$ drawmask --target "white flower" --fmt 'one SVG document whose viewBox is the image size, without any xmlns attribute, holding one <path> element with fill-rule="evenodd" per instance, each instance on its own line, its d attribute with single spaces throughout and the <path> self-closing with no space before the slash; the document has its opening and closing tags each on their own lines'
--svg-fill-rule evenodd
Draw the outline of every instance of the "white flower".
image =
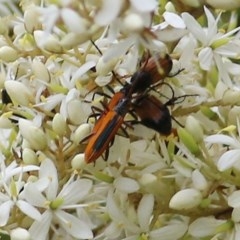
<svg viewBox="0 0 240 240">
<path fill-rule="evenodd" d="M 74 174 L 58 193 L 59 187 L 57 171 L 53 163 L 49 159 L 45 159 L 40 166 L 39 179 L 36 183 L 29 183 L 24 189 L 23 196 L 33 205 L 45 209 L 41 219 L 33 223 L 29 230 L 33 239 L 40 240 L 46 240 L 50 226 L 57 222 L 62 229 L 67 233 L 76 238 L 87 239 L 91 239 L 93 235 L 91 228 L 82 220 L 64 210 L 70 209 L 74 210 L 75 209 L 84 206 L 84 204 L 79 204 L 80 201 L 84 199 L 91 189 L 92 183 L 90 180 L 84 179 L 73 180 Z"/>
<path fill-rule="evenodd" d="M 240 168 L 240 140 L 233 136 L 231 137 L 226 135 L 220 134 L 215 134 L 217 135 L 212 135 L 205 138 L 205 141 L 209 143 L 215 143 L 222 144 L 226 145 L 230 147 L 230 149 L 222 154 L 218 160 L 217 165 L 219 171 L 224 171 L 229 169 L 230 168 L 234 167 L 238 169 Z"/>
<path fill-rule="evenodd" d="M 152 194 L 145 194 L 141 199 L 136 210 L 127 202 L 123 200 L 125 199 L 124 194 L 114 194 L 111 189 L 108 194 L 107 201 L 107 209 L 110 216 L 112 220 L 111 224 L 107 227 L 105 231 L 105 235 L 110 239 L 117 238 L 121 235 L 121 239 L 128 240 L 137 239 L 142 237 L 147 236 L 149 240 L 156 240 L 160 239 L 169 240 L 174 240 L 178 238 L 182 237 L 187 230 L 187 220 L 185 219 L 174 220 L 169 223 L 169 226 L 151 229 L 150 227 L 151 225 L 152 217 L 154 206 L 154 198 Z"/>
<path fill-rule="evenodd" d="M 6 167 L 3 158 L 1 158 L 1 164 L 0 168 L 1 178 L 0 183 L 2 191 L 0 193 L 0 226 L 5 226 L 7 223 L 11 215 L 11 211 L 14 206 L 20 209 L 21 212 L 34 219 L 40 219 L 41 215 L 36 208 L 26 201 L 22 199 L 21 194 L 22 189 L 24 186 L 24 182 L 22 182 L 22 176 L 23 172 L 38 170 L 40 167 L 30 165 L 25 167 L 18 167 L 14 160 L 10 165 Z M 16 180 L 18 176 L 18 181 L 14 181 L 12 177 Z"/>
<path fill-rule="evenodd" d="M 31 165 L 21 166 L 17 166 L 19 165 L 15 162 L 17 161 L 13 161 L 8 165 L 6 166 L 4 155 L 0 154 L 0 186 L 2 185 L 9 184 L 12 177 L 20 175 L 22 173 L 26 172 L 39 170 L 39 168 L 40 167 Z"/>
<path fill-rule="evenodd" d="M 201 43 L 202 47 L 198 55 L 198 60 L 199 58 L 200 65 L 203 70 L 210 70 L 212 63 L 216 64 L 219 72 L 219 75 L 223 81 L 229 85 L 231 84 L 231 80 L 228 74 L 226 67 L 224 63 L 224 57 L 237 57 L 240 52 L 239 45 L 239 41 L 233 38 L 233 40 L 229 37 L 240 30 L 240 27 L 236 28 L 229 32 L 225 34 L 220 33 L 217 27 L 220 18 L 219 14 L 216 20 L 208 9 L 205 6 L 204 9 L 207 19 L 208 23 L 208 27 L 204 30 L 197 21 L 191 15 L 187 13 L 183 13 L 182 17 L 188 29 L 199 42 Z"/>
<path fill-rule="evenodd" d="M 153 26 L 153 30 L 156 35 L 157 35 L 159 40 L 166 42 L 175 41 L 179 39 L 185 35 L 187 33 L 186 26 L 183 20 L 180 16 L 175 13 L 166 11 L 166 12 L 163 13 L 163 17 L 165 21 L 157 25 Z"/>
</svg>

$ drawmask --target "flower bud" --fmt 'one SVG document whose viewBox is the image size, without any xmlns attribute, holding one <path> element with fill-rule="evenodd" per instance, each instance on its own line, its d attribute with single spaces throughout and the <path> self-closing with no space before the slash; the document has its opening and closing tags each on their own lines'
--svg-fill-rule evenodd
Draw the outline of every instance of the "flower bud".
<svg viewBox="0 0 240 240">
<path fill-rule="evenodd" d="M 66 132 L 67 128 L 67 126 L 66 122 L 64 118 L 61 114 L 57 113 L 54 117 L 52 123 L 52 127 L 55 133 L 56 133 L 60 136 L 64 136 Z"/>
<path fill-rule="evenodd" d="M 50 80 L 50 74 L 48 70 L 44 64 L 40 61 L 36 60 L 33 60 L 32 67 L 33 73 L 37 79 L 39 79 L 45 82 L 49 82 Z"/>
<path fill-rule="evenodd" d="M 25 29 L 28 31 L 26 32 L 32 33 L 34 30 L 41 29 L 41 23 L 39 21 L 39 13 L 35 7 L 31 7 L 25 11 L 24 14 L 24 19 Z"/>
<path fill-rule="evenodd" d="M 77 170 L 82 169 L 88 164 L 85 162 L 84 155 L 85 154 L 81 153 L 76 155 L 75 155 L 71 162 L 71 165 L 74 170 Z"/>
<path fill-rule="evenodd" d="M 52 35 L 49 34 L 43 31 L 37 30 L 35 31 L 34 32 L 34 38 L 38 47 L 41 49 L 51 52 L 56 53 L 60 53 L 62 52 L 62 48 L 57 38 Z"/>
<path fill-rule="evenodd" d="M 206 106 L 202 106 L 200 109 L 203 114 L 207 117 L 212 120 L 216 120 L 218 119 L 218 115 L 210 108 Z"/>
<path fill-rule="evenodd" d="M 235 223 L 239 223 L 240 221 L 240 208 L 235 208 L 232 210 L 232 214 L 231 218 Z"/>
<path fill-rule="evenodd" d="M 194 188 L 200 190 L 198 191 L 203 191 L 207 190 L 208 186 L 208 183 L 204 176 L 198 169 L 197 169 L 192 172 L 192 180 Z"/>
<path fill-rule="evenodd" d="M 197 8 L 201 6 L 202 5 L 202 1 L 200 0 L 182 0 L 180 1 L 184 3 L 182 4 L 184 4 L 191 7 Z"/>
<path fill-rule="evenodd" d="M 6 20 L 6 19 L 1 18 L 0 21 L 0 35 L 4 35 L 8 33 L 8 26 Z"/>
<path fill-rule="evenodd" d="M 17 51 L 11 47 L 7 46 L 4 46 L 0 48 L 0 59 L 5 62 L 12 62 L 14 61 L 19 57 Z"/>
<path fill-rule="evenodd" d="M 100 57 L 100 58 L 96 65 L 96 71 L 98 75 L 103 76 L 107 75 L 108 74 L 112 71 L 119 60 L 120 59 L 114 58 L 113 58 L 110 60 L 106 62 L 107 61 L 104 61 L 103 57 Z"/>
<path fill-rule="evenodd" d="M 72 124 L 78 125 L 82 123 L 85 119 L 83 118 L 83 114 L 79 114 L 83 108 L 83 105 L 81 101 L 77 99 L 72 99 L 74 100 L 69 101 L 67 105 L 67 108 L 68 118 Z"/>
<path fill-rule="evenodd" d="M 146 173 L 142 175 L 141 176 L 139 180 L 139 183 L 144 186 L 148 186 L 154 184 L 155 186 L 157 179 L 158 178 L 154 175 L 149 173 Z"/>
<path fill-rule="evenodd" d="M 137 14 L 133 13 L 132 14 L 128 14 L 124 19 L 123 22 L 124 26 L 124 30 L 128 31 L 126 32 L 136 33 L 141 32 L 144 28 L 144 23 L 143 19 Z"/>
<path fill-rule="evenodd" d="M 47 139 L 45 134 L 42 129 L 38 128 L 39 127 L 34 126 L 32 122 L 28 120 L 22 119 L 20 119 L 19 122 L 19 129 L 21 134 L 25 140 L 29 143 L 30 147 L 34 149 L 35 150 L 43 150 L 47 148 Z"/>
<path fill-rule="evenodd" d="M 20 48 L 26 51 L 33 51 L 36 47 L 35 41 L 33 37 L 34 36 L 28 33 L 27 33 L 23 35 L 21 39 L 19 39 L 19 47 L 22 47 Z"/>
<path fill-rule="evenodd" d="M 26 229 L 22 228 L 18 227 L 20 228 L 16 228 L 12 230 L 10 234 L 11 240 L 30 240 L 31 238 L 30 234 Z"/>
<path fill-rule="evenodd" d="M 228 200 L 228 205 L 232 207 L 233 208 L 240 208 L 240 190 L 237 190 L 235 191 L 229 195 Z"/>
<path fill-rule="evenodd" d="M 37 165 L 38 163 L 38 158 L 36 154 L 32 149 L 28 148 L 24 148 L 22 155 L 23 161 L 26 164 L 32 164 Z"/>
<path fill-rule="evenodd" d="M 239 103 L 240 93 L 240 91 L 235 91 L 231 89 L 227 89 L 229 90 L 226 90 L 222 98 L 222 103 L 225 105 L 235 105 Z"/>
<path fill-rule="evenodd" d="M 60 42 L 61 46 L 65 49 L 68 50 L 72 49 L 77 46 L 81 44 L 86 42 L 86 41 L 90 39 L 89 33 L 88 32 L 81 34 L 79 34 L 71 32 L 63 36 L 63 37 Z"/>
<path fill-rule="evenodd" d="M 190 209 L 194 207 L 196 207 L 200 204 L 202 200 L 202 196 L 200 192 L 198 190 L 189 188 L 190 189 L 187 189 L 181 190 L 174 195 L 171 199 L 169 203 L 169 207 L 173 209 L 179 210 Z"/>
<path fill-rule="evenodd" d="M 183 128 L 179 128 L 177 131 L 178 135 L 180 139 L 189 150 L 192 153 L 196 155 L 200 152 L 199 146 L 198 145 L 194 138 L 187 130 Z"/>
<path fill-rule="evenodd" d="M 90 134 L 91 130 L 91 128 L 89 124 L 87 123 L 83 123 L 85 124 L 82 124 L 78 127 L 74 133 L 73 138 L 72 136 L 72 141 L 76 144 L 78 144 L 85 138 Z"/>
<path fill-rule="evenodd" d="M 5 81 L 5 87 L 7 92 L 11 99 L 15 104 L 19 104 L 24 106 L 28 106 L 29 104 L 34 102 L 34 98 L 32 94 L 28 88 L 22 83 L 17 81 L 11 80 L 7 81 Z"/>
<path fill-rule="evenodd" d="M 0 71 L 0 87 L 1 89 L 4 88 L 4 84 L 6 79 L 6 73 L 4 71 Z"/>
<path fill-rule="evenodd" d="M 133 179 L 125 177 L 119 177 L 114 180 L 113 184 L 117 190 L 121 191 L 122 192 L 129 193 L 133 193 L 138 191 L 140 187 L 138 183 L 138 182 Z"/>
<path fill-rule="evenodd" d="M 69 30 L 70 32 L 74 32 L 80 34 L 87 32 L 88 22 L 83 18 L 75 11 L 69 8 L 63 8 L 61 11 L 61 15 L 62 19 L 66 26 Z M 70 16 L 72 17 L 69 17 Z"/>
<path fill-rule="evenodd" d="M 7 115 L 8 114 L 4 114 L 0 116 L 0 128 L 8 129 L 13 128 L 13 124 L 9 119 Z"/>
<path fill-rule="evenodd" d="M 203 130 L 198 120 L 197 120 L 193 117 L 192 116 L 188 116 L 186 120 L 185 129 L 186 127 L 186 129 L 191 135 L 195 140 L 198 144 L 199 143 L 203 141 Z"/>
<path fill-rule="evenodd" d="M 219 9 L 227 10 L 231 10 L 236 9 L 240 7 L 240 0 L 227 0 L 229 1 L 221 0 L 207 0 L 206 2 L 211 6 L 214 8 Z"/>
</svg>

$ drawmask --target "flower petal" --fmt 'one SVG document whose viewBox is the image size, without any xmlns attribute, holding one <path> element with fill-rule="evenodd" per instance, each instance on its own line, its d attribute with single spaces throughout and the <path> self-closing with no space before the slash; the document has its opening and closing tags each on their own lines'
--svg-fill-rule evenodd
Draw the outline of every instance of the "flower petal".
<svg viewBox="0 0 240 240">
<path fill-rule="evenodd" d="M 173 221 L 175 222 L 171 224 L 171 223 L 166 226 L 160 228 L 152 231 L 150 232 L 149 236 L 151 240 L 157 240 L 161 239 L 168 240 L 173 240 L 180 239 L 186 232 L 188 228 L 188 225 L 186 221 Z"/>
<path fill-rule="evenodd" d="M 90 227 L 85 223 L 73 215 L 60 210 L 59 210 L 55 212 L 55 213 L 58 219 L 60 220 L 59 223 L 66 231 L 74 237 L 78 239 L 91 239 L 93 238 L 93 234 Z"/>
<path fill-rule="evenodd" d="M 34 222 L 29 229 L 29 231 L 31 235 L 32 239 L 37 240 L 44 240 L 48 239 L 48 234 L 50 226 L 52 219 L 52 215 L 50 211 L 45 211 L 42 215 L 41 220 L 39 221 L 34 221 Z"/>
<path fill-rule="evenodd" d="M 79 179 L 63 187 L 62 191 L 59 193 L 58 197 L 63 198 L 64 198 L 64 205 L 74 204 L 79 202 L 81 200 L 88 194 L 92 187 L 92 181 L 87 179 Z"/>
<path fill-rule="evenodd" d="M 189 30 L 194 36 L 194 37 L 204 45 L 207 43 L 206 40 L 206 34 L 203 30 L 201 26 L 195 19 L 195 18 L 188 13 L 182 13 L 182 18 L 184 21 L 186 25 Z"/>
<path fill-rule="evenodd" d="M 40 207 L 44 207 L 44 205 L 46 201 L 46 199 L 42 194 L 37 187 L 35 183 L 28 183 L 24 188 L 23 192 L 21 193 L 21 197 L 22 196 L 32 205 Z"/>
<path fill-rule="evenodd" d="M 13 205 L 13 202 L 11 201 L 8 201 L 4 202 L 4 203 L 0 205 L 0 226 L 5 226 L 8 221 L 9 217 L 10 211 Z"/>
<path fill-rule="evenodd" d="M 216 233 L 216 229 L 219 225 L 223 223 L 225 221 L 219 220 L 214 219 L 216 218 L 210 217 L 201 217 L 203 218 L 199 218 L 189 225 L 189 233 L 193 236 L 199 238 L 204 238 L 204 237 L 213 235 Z"/>
<path fill-rule="evenodd" d="M 31 218 L 39 221 L 41 219 L 41 215 L 39 211 L 31 205 L 25 201 L 21 200 L 18 200 L 17 203 L 17 205 L 21 211 Z"/>
<path fill-rule="evenodd" d="M 205 47 L 207 48 L 204 48 L 200 51 L 198 56 L 200 64 L 200 66 L 202 69 L 207 71 L 210 70 L 212 62 L 213 57 L 213 53 L 211 48 L 209 47 Z"/>
<path fill-rule="evenodd" d="M 176 28 L 184 29 L 186 26 L 184 22 L 181 17 L 180 18 L 177 14 L 170 12 L 164 12 L 163 16 L 166 22 L 173 27 Z"/>
<path fill-rule="evenodd" d="M 234 191 L 228 198 L 228 205 L 234 208 L 239 208 L 240 206 L 240 190 L 236 190 L 238 191 Z"/>
<path fill-rule="evenodd" d="M 155 0 L 146 0 L 148 1 L 142 0 L 130 0 L 131 3 L 138 11 L 143 12 L 150 12 L 155 10 L 157 6 L 157 3 L 159 3 Z"/>
<path fill-rule="evenodd" d="M 233 167 L 236 162 L 240 161 L 240 150 L 236 149 L 238 150 L 232 150 L 228 151 L 221 156 L 218 161 L 217 166 L 219 171 L 224 171 L 232 167 Z"/>
<path fill-rule="evenodd" d="M 116 188 L 121 191 L 127 193 L 131 193 L 135 192 L 139 189 L 139 185 L 138 182 L 133 179 L 125 177 L 120 177 L 116 179 L 115 179 L 114 183 L 113 183 Z"/>
<path fill-rule="evenodd" d="M 52 200 L 56 197 L 58 189 L 58 177 L 56 168 L 52 161 L 49 159 L 45 159 L 41 164 L 40 166 L 39 175 L 40 178 L 46 178 L 50 180 L 50 183 L 47 189 L 46 188 L 46 193 L 48 200 Z"/>
<path fill-rule="evenodd" d="M 137 211 L 138 218 L 139 224 L 141 228 L 141 230 L 145 232 L 149 230 L 150 220 L 151 217 L 153 213 L 152 213 L 154 205 L 154 198 L 152 194 L 145 194 L 142 198 L 139 204 Z"/>
<path fill-rule="evenodd" d="M 121 9 L 122 3 L 124 3 L 120 0 L 114 0 L 116 1 L 108 0 L 103 0 L 101 8 L 95 16 L 94 21 L 95 19 L 95 23 L 101 26 L 104 26 L 109 24 L 116 19 Z"/>
<path fill-rule="evenodd" d="M 215 143 L 222 144 L 230 146 L 234 148 L 238 148 L 240 147 L 238 142 L 233 138 L 223 134 L 217 134 L 213 135 L 206 137 L 204 141 L 210 143 Z"/>
</svg>

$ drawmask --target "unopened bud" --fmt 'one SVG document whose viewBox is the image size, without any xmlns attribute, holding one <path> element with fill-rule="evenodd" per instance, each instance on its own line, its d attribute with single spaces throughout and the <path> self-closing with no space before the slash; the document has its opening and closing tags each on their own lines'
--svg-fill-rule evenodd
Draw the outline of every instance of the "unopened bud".
<svg viewBox="0 0 240 240">
<path fill-rule="evenodd" d="M 33 103 L 34 102 L 34 98 L 30 90 L 22 83 L 17 81 L 11 80 L 7 81 L 5 81 L 5 88 L 12 101 L 16 104 L 19 104 L 25 106 L 29 106 L 29 103 Z"/>
<path fill-rule="evenodd" d="M 144 22 L 142 18 L 137 14 L 133 13 L 128 15 L 124 18 L 123 22 L 124 26 L 124 30 L 126 30 L 128 32 L 134 33 L 141 32 L 144 28 Z"/>
<path fill-rule="evenodd" d="M 26 30 L 30 33 L 32 33 L 34 30 L 41 29 L 41 25 L 42 25 L 39 21 L 39 13 L 35 7 L 31 7 L 25 11 L 24 14 L 24 21 Z"/>
<path fill-rule="evenodd" d="M 206 2 L 211 6 L 216 9 L 231 10 L 236 9 L 240 7 L 240 1 L 238 0 L 227 0 L 229 1 L 221 0 L 207 0 Z"/>
<path fill-rule="evenodd" d="M 58 113 L 54 116 L 52 123 L 52 126 L 55 133 L 56 133 L 60 136 L 64 136 L 66 132 L 67 126 L 66 122 L 62 115 Z"/>
<path fill-rule="evenodd" d="M 77 154 L 76 157 L 75 155 L 71 162 L 71 165 L 74 170 L 76 170 L 83 169 L 87 164 L 85 161 L 84 155 L 83 153 L 79 153 L 81 154 Z"/>
<path fill-rule="evenodd" d="M 49 34 L 43 31 L 37 30 L 35 31 L 34 32 L 34 38 L 38 47 L 41 49 L 51 52 L 56 53 L 61 53 L 63 50 L 57 38 L 52 35 Z"/>
<path fill-rule="evenodd" d="M 26 164 L 34 164 L 34 165 L 38 164 L 38 158 L 36 154 L 32 149 L 28 148 L 24 148 L 22 155 L 23 161 Z"/>
<path fill-rule="evenodd" d="M 17 51 L 11 47 L 7 46 L 4 46 L 0 48 L 0 59 L 5 62 L 12 62 L 14 61 L 19 57 Z"/>
<path fill-rule="evenodd" d="M 13 229 L 10 234 L 11 240 L 30 240 L 31 238 L 30 234 L 26 229 L 22 228 L 18 227 L 20 228 Z"/>
<path fill-rule="evenodd" d="M 50 74 L 47 68 L 41 61 L 33 60 L 32 67 L 33 72 L 36 78 L 41 80 L 45 82 L 49 82 L 50 80 Z"/>
<path fill-rule="evenodd" d="M 78 127 L 74 133 L 74 134 L 72 139 L 75 144 L 78 144 L 85 138 L 90 134 L 91 130 L 91 128 L 89 124 L 87 123 L 83 123 L 85 124 L 82 124 Z"/>
<path fill-rule="evenodd" d="M 203 141 L 203 130 L 198 120 L 197 120 L 193 117 L 192 116 L 188 116 L 186 122 L 185 127 L 186 129 L 191 135 L 195 140 L 198 144 L 199 143 Z"/>
<path fill-rule="evenodd" d="M 178 135 L 180 139 L 189 150 L 192 153 L 196 155 L 200 152 L 199 146 L 198 145 L 194 138 L 187 130 L 183 128 L 179 128 L 177 131 Z"/>
<path fill-rule="evenodd" d="M 47 148 L 47 139 L 45 134 L 42 129 L 35 126 L 33 124 L 31 121 L 23 119 L 20 119 L 19 122 L 19 128 L 20 132 L 25 140 L 27 140 L 27 141 L 31 147 L 32 148 L 35 150 L 43 150 Z"/>
<path fill-rule="evenodd" d="M 181 190 L 174 195 L 171 199 L 169 205 L 170 208 L 178 210 L 190 209 L 194 207 L 196 207 L 200 204 L 202 200 L 202 196 L 199 190 L 188 188 L 190 189 L 187 189 Z"/>
</svg>

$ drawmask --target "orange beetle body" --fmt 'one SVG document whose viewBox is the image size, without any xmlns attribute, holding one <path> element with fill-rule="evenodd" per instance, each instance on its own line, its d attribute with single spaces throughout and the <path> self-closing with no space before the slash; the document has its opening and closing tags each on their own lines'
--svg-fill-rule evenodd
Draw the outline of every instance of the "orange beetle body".
<svg viewBox="0 0 240 240">
<path fill-rule="evenodd" d="M 124 122 L 124 118 L 129 109 L 131 100 L 127 93 L 130 89 L 126 87 L 119 92 L 115 93 L 113 97 L 109 103 L 107 109 L 101 115 L 97 121 L 92 131 L 91 138 L 90 136 L 89 141 L 85 150 L 85 161 L 88 163 L 94 162 L 97 158 L 101 156 L 106 149 L 111 145 L 117 132 L 123 123 Z"/>
</svg>

